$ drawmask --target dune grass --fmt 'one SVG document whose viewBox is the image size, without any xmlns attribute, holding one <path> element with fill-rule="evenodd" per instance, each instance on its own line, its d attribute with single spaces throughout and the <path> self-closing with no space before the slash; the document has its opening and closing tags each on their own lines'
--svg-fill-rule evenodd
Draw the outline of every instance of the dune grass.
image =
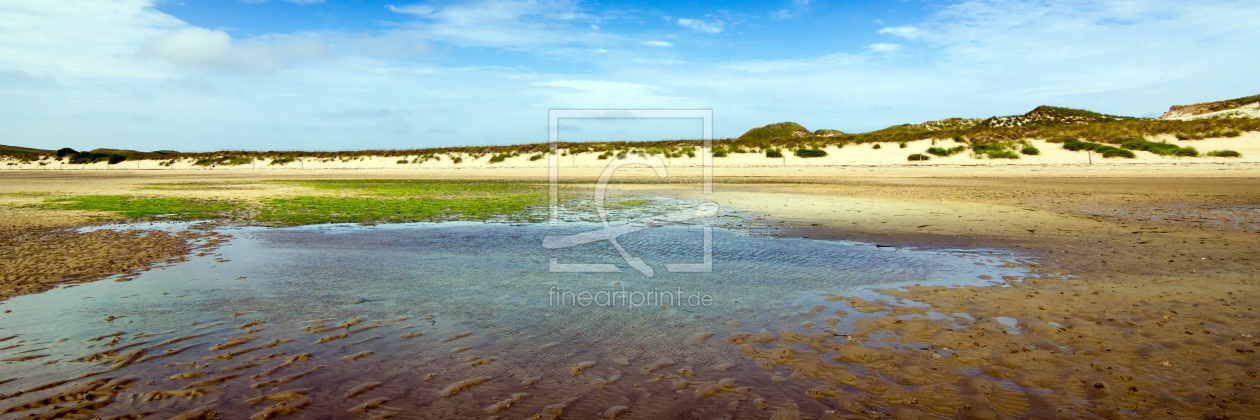
<svg viewBox="0 0 1260 420">
<path fill-rule="evenodd" d="M 1198 151 L 1192 148 L 1185 148 L 1172 144 L 1160 142 L 1160 143 L 1143 140 L 1131 140 L 1120 143 L 1122 148 L 1130 150 L 1141 150 L 1164 156 L 1171 156 L 1194 157 L 1199 155 Z"/>
<path fill-rule="evenodd" d="M 960 153 L 968 149 L 966 146 L 957 146 L 952 148 L 947 149 L 938 147 L 932 147 L 927 149 L 927 153 L 941 157 L 945 157 Z"/>
<path fill-rule="evenodd" d="M 273 159 L 268 165 L 284 165 L 293 162 L 297 160 L 297 158 L 293 156 L 284 156 Z"/>
<path fill-rule="evenodd" d="M 1018 159 L 1021 157 L 1019 155 L 1011 151 L 1007 150 L 989 150 L 984 154 L 990 159 Z"/>
<path fill-rule="evenodd" d="M 1100 153 L 1105 158 L 1121 157 L 1126 158 L 1136 158 L 1136 155 L 1130 151 L 1103 144 L 1089 142 L 1085 142 L 1073 137 L 1062 139 L 1063 148 L 1067 150 L 1074 151 L 1089 150 Z"/>
<path fill-rule="evenodd" d="M 816 148 L 811 149 L 798 149 L 794 151 L 795 156 L 803 158 L 822 157 L 827 156 L 827 152 L 823 150 Z"/>
<path fill-rule="evenodd" d="M 1236 158 L 1243 157 L 1239 152 L 1231 150 L 1218 150 L 1216 151 L 1211 151 L 1206 153 L 1207 156 L 1217 157 Z"/>
</svg>

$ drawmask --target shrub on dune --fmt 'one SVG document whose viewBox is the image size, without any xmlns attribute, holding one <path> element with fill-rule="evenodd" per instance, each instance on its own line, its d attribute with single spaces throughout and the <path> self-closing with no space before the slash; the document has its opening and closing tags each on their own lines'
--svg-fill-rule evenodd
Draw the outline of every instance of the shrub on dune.
<svg viewBox="0 0 1260 420">
<path fill-rule="evenodd" d="M 797 149 L 794 153 L 797 157 L 806 158 L 818 157 L 822 157 L 827 156 L 826 152 L 820 149 L 814 148 L 816 149 Z"/>
<path fill-rule="evenodd" d="M 1136 155 L 1130 151 L 1103 144 L 1088 142 L 1084 142 L 1074 137 L 1070 137 L 1063 140 L 1063 148 L 1067 150 L 1074 151 L 1090 150 L 1102 154 L 1104 158 L 1120 157 L 1127 158 L 1136 158 Z"/>
</svg>

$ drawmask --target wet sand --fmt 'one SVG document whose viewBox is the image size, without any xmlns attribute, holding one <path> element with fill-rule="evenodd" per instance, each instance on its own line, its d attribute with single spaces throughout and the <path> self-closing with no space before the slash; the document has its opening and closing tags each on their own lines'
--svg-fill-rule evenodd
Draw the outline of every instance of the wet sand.
<svg viewBox="0 0 1260 420">
<path fill-rule="evenodd" d="M 859 324 L 843 343 L 823 335 L 782 334 L 768 346 L 737 339 L 743 353 L 768 365 L 781 365 L 831 383 L 815 395 L 837 401 L 850 413 L 876 412 L 908 418 L 965 417 L 1254 418 L 1260 404 L 1260 338 L 1260 282 L 1256 251 L 1260 236 L 1260 183 L 1254 179 L 954 179 L 847 180 L 824 185 L 726 185 L 710 199 L 729 206 L 758 211 L 763 219 L 777 222 L 782 235 L 861 240 L 897 246 L 995 247 L 1029 252 L 1036 257 L 1023 262 L 1042 278 L 1005 280 L 1007 287 L 915 287 L 881 291 L 886 301 L 835 297 L 874 317 Z M 670 194 L 644 185 L 630 189 L 639 194 Z"/>
<path fill-rule="evenodd" d="M 81 232 L 74 228 L 111 221 L 111 216 L 75 211 L 50 211 L 0 206 L 0 301 L 14 296 L 43 292 L 59 285 L 91 282 L 119 274 L 129 274 L 115 279 L 124 282 L 136 274 L 162 264 L 171 264 L 183 261 L 186 255 L 212 250 L 228 237 L 211 232 L 184 231 L 175 233 L 141 228 L 117 230 L 104 229 Z"/>
<path fill-rule="evenodd" d="M 1251 168 L 1185 168 L 1114 173 L 1107 169 L 1073 167 L 1052 175 L 1027 169 L 998 173 L 982 168 L 962 178 L 907 177 L 894 170 L 835 169 L 831 176 L 803 178 L 776 170 L 723 178 L 712 196 L 656 185 L 620 185 L 617 194 L 713 200 L 724 207 L 749 211 L 748 222 L 769 226 L 776 235 L 866 241 L 890 246 L 1011 249 L 1030 254 L 1031 258 L 999 263 L 1027 267 L 1034 276 L 991 279 L 1005 283 L 999 287 L 914 287 L 879 291 L 882 296 L 821 296 L 839 307 L 805 320 L 812 328 L 785 325 L 767 330 L 729 331 L 703 341 L 723 344 L 746 358 L 734 362 L 769 381 L 818 384 L 793 395 L 777 393 L 765 399 L 716 373 L 692 382 L 685 370 L 658 379 L 681 389 L 666 391 L 692 398 L 720 397 L 724 405 L 640 407 L 634 394 L 571 411 L 577 400 L 534 401 L 528 411 L 591 417 L 602 415 L 642 418 L 684 412 L 710 417 L 741 416 L 787 418 L 1009 418 L 1252 418 L 1260 411 L 1259 304 L 1256 253 L 1260 240 L 1260 184 Z M 120 175 L 106 180 L 28 179 L 21 191 L 58 191 L 67 184 L 125 192 L 156 179 L 150 175 Z M 427 417 L 443 412 L 400 413 L 365 389 L 355 408 L 370 416 Z M 277 388 L 267 417 L 309 405 L 302 391 Z M 484 385 L 476 375 L 441 385 L 453 398 Z M 508 407 L 530 398 L 506 393 L 465 403 Z M 863 315 L 848 324 L 828 325 L 838 312 Z M 104 382 L 72 396 L 104 397 Z M 643 375 L 656 361 L 636 360 L 631 373 Z M 373 176 L 369 174 L 324 173 L 301 176 Z M 217 181 L 248 182 L 251 177 L 234 175 Z M 597 369 L 619 361 L 595 360 Z M 370 354 L 338 363 L 371 359 Z"/>
</svg>

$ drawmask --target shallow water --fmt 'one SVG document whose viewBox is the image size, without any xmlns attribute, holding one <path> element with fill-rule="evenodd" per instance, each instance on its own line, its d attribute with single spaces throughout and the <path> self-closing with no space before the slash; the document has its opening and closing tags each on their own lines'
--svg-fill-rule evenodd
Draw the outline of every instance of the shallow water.
<svg viewBox="0 0 1260 420">
<path fill-rule="evenodd" d="M 252 398 L 302 388 L 305 396 L 286 401 L 299 418 L 424 418 L 489 416 L 491 405 L 520 392 L 531 394 L 496 414 L 512 419 L 556 412 L 560 403 L 564 417 L 597 417 L 613 406 L 627 406 L 620 418 L 762 416 L 749 401 L 761 397 L 773 403 L 796 402 L 806 414 L 831 409 L 803 392 L 820 384 L 810 379 L 770 380 L 792 373 L 760 370 L 722 338 L 740 331 L 844 332 L 857 315 L 849 314 L 834 326 L 825 321 L 846 304 L 824 300 L 821 293 L 874 296 L 869 288 L 913 284 L 979 284 L 978 276 L 1023 276 L 1022 269 L 998 267 L 1003 259 L 990 251 L 968 252 L 893 249 L 857 243 L 751 236 L 725 229 L 714 229 L 712 273 L 669 273 L 664 263 L 700 263 L 703 233 L 696 227 L 655 228 L 620 237 L 621 245 L 655 269 L 651 278 L 630 267 L 607 241 L 558 250 L 543 250 L 542 237 L 592 230 L 594 225 L 548 226 L 462 223 L 378 226 L 326 226 L 280 229 L 246 228 L 221 230 L 237 238 L 214 253 L 148 272 L 128 282 L 95 282 L 12 299 L 0 306 L 0 340 L 0 360 L 45 356 L 0 364 L 0 419 L 21 418 L 98 399 L 93 417 L 152 412 L 161 419 L 201 407 L 212 407 L 228 418 L 246 418 L 280 402 L 247 403 Z M 615 263 L 621 273 L 551 273 L 549 258 L 565 263 Z M 67 393 L 76 383 L 130 377 L 137 379 L 106 391 Z M 696 384 L 730 378 L 736 386 L 715 396 L 699 398 Z M 642 303 L 650 291 L 680 291 L 683 301 Z M 558 300 L 584 291 L 605 299 L 583 307 Z M 464 391 L 442 396 L 449 384 L 472 378 L 490 378 Z M 356 414 L 346 411 L 379 397 L 390 401 Z M 349 399 L 346 391 L 368 381 L 381 384 Z M 211 349 L 240 336 L 257 337 L 233 348 Z M 612 305 L 602 292 L 625 292 Z M 653 371 L 645 367 L 662 361 L 674 363 Z M 184 389 L 185 397 L 157 393 Z M 62 400 L 37 402 L 62 394 Z"/>
</svg>

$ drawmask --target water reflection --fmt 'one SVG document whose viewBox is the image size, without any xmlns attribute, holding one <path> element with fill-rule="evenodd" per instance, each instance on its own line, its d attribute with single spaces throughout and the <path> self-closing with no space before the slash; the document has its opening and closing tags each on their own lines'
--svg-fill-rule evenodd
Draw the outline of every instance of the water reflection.
<svg viewBox="0 0 1260 420">
<path fill-rule="evenodd" d="M 819 384 L 807 379 L 778 380 L 792 373 L 763 371 L 722 339 L 735 333 L 792 330 L 805 334 L 843 333 L 856 314 L 836 315 L 845 305 L 820 299 L 821 292 L 869 294 L 863 287 L 903 284 L 975 284 L 977 276 L 1021 276 L 1020 269 L 996 267 L 988 254 L 883 249 L 863 244 L 791 238 L 750 237 L 719 228 L 713 235 L 713 273 L 669 273 L 662 264 L 700 262 L 701 228 L 677 227 L 651 229 L 619 238 L 628 251 L 658 269 L 650 279 L 628 265 L 607 242 L 545 251 L 541 238 L 593 229 L 585 224 L 563 227 L 445 223 L 375 227 L 324 226 L 286 229 L 225 229 L 238 238 L 216 252 L 121 283 L 102 281 L 9 300 L 0 326 L 0 386 L 4 419 L 35 416 L 100 417 L 151 413 L 160 419 L 190 412 L 189 419 L 215 412 L 222 418 L 271 418 L 291 414 L 304 418 L 419 418 L 503 416 L 507 418 L 617 416 L 624 418 L 763 416 L 754 401 L 794 402 L 806 413 L 831 409 L 804 392 Z M 557 306 L 556 294 L 649 293 L 656 291 L 708 297 L 704 304 L 572 305 Z M 548 260 L 554 257 L 570 263 L 614 263 L 622 273 L 549 273 Z"/>
</svg>

